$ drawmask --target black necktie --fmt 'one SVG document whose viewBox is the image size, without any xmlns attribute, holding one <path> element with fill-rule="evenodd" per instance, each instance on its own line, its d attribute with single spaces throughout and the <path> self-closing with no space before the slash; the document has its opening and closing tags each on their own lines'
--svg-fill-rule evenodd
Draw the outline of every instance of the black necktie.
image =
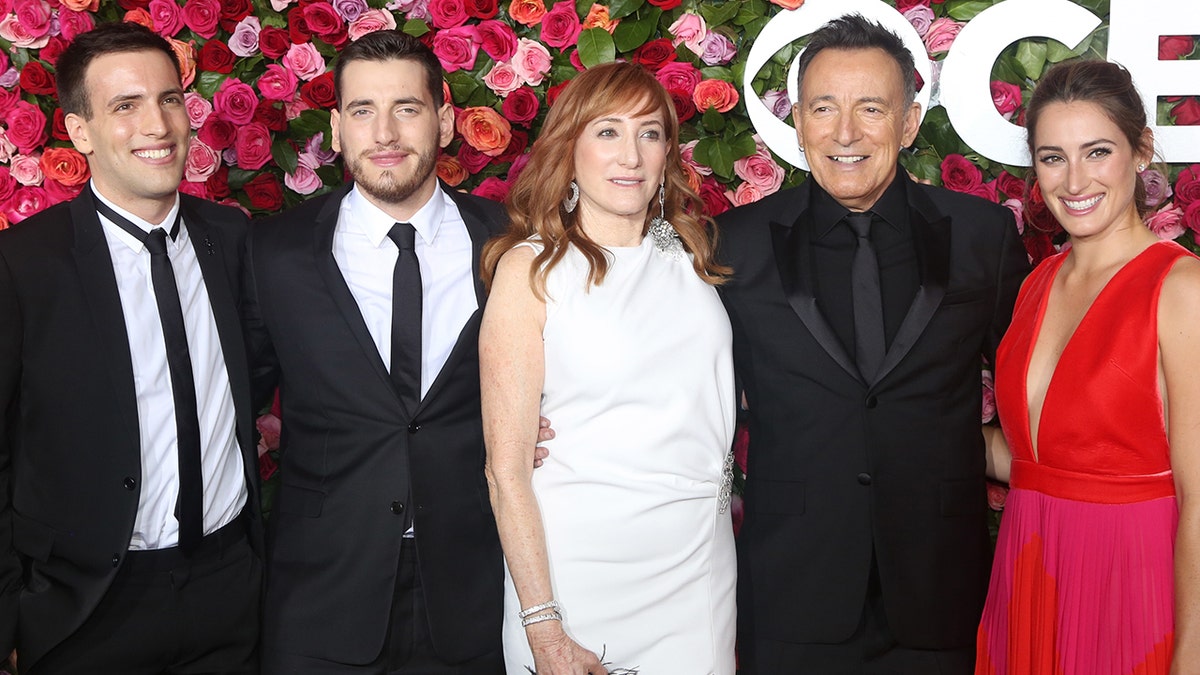
<svg viewBox="0 0 1200 675">
<path fill-rule="evenodd" d="M 147 233 L 98 199 L 94 199 L 97 210 L 111 221 L 141 241 L 151 254 L 151 277 L 163 332 L 174 403 L 177 432 L 177 450 L 179 473 L 179 493 L 176 516 L 179 523 L 179 548 L 185 555 L 194 552 L 203 537 L 203 482 L 201 466 L 201 447 L 195 387 L 184 319 L 173 269 L 167 253 L 166 232 L 160 226 Z M 174 240 L 180 230 L 180 218 L 177 214 L 170 235 Z"/>
<path fill-rule="evenodd" d="M 415 231 L 412 225 L 407 223 L 396 223 L 387 235 L 397 246 L 399 253 L 394 271 L 391 353 L 391 377 L 410 416 L 415 414 L 421 395 L 421 355 L 422 284 L 419 264 L 415 251 Z"/>
<path fill-rule="evenodd" d="M 872 217 L 870 212 L 849 214 L 844 218 L 858 240 L 851 271 L 856 362 L 865 380 L 872 381 L 879 369 L 886 351 L 880 279 L 877 255 L 869 236 Z"/>
</svg>

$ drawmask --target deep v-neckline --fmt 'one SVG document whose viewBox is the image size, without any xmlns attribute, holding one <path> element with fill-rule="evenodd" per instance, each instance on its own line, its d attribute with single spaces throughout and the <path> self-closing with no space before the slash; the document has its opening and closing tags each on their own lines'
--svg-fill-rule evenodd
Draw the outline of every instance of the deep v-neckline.
<svg viewBox="0 0 1200 675">
<path fill-rule="evenodd" d="M 1055 268 L 1051 271 L 1046 291 L 1040 300 L 1037 315 L 1034 322 L 1028 350 L 1025 356 L 1022 380 L 1022 399 L 1025 404 L 1026 413 L 1024 417 L 1025 435 L 1034 463 L 1040 463 L 1040 444 L 1036 442 L 1042 435 L 1043 428 L 1042 419 L 1055 386 L 1059 368 L 1070 351 L 1077 335 L 1089 320 L 1095 307 L 1114 285 L 1115 281 L 1130 268 L 1131 264 L 1162 242 L 1154 242 L 1125 262 L 1106 282 L 1093 299 L 1069 335 L 1057 359 L 1051 368 L 1037 416 L 1038 439 L 1033 439 L 1033 410 L 1029 396 L 1029 371 L 1041 332 L 1053 287 L 1066 259 L 1066 254 L 1059 260 Z"/>
</svg>

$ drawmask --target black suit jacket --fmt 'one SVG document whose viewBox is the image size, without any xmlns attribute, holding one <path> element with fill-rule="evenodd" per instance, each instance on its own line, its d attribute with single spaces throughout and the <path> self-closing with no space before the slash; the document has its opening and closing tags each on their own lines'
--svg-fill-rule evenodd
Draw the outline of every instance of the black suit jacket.
<svg viewBox="0 0 1200 675">
<path fill-rule="evenodd" d="M 137 481 L 141 474 L 139 428 L 130 350 L 111 258 L 89 189 L 74 200 L 54 206 L 0 234 L 0 447 L 0 653 L 6 654 L 16 645 L 26 668 L 78 628 L 96 607 L 112 581 L 128 549 L 139 499 Z M 194 245 L 212 305 L 237 413 L 237 432 L 248 484 L 252 542 L 261 540 L 256 451 L 253 439 L 247 362 L 238 314 L 246 218 L 236 210 L 181 194 L 182 216 Z"/>
<path fill-rule="evenodd" d="M 739 615 L 742 644 L 756 637 L 794 643 L 839 642 L 850 638 L 861 618 L 874 549 L 889 626 L 901 645 L 938 650 L 971 645 L 986 591 L 991 552 L 986 525 L 985 465 L 981 430 L 981 355 L 990 361 L 1007 326 L 1028 263 L 1009 210 L 979 199 L 915 183 L 904 178 L 921 284 L 876 377 L 867 382 L 820 312 L 814 299 L 808 210 L 811 182 L 722 215 L 722 261 L 734 267 L 734 277 L 721 291 L 734 328 L 735 360 L 748 402 L 751 446 L 745 495 L 746 517 L 739 541 Z"/>
<path fill-rule="evenodd" d="M 348 663 L 366 663 L 379 656 L 387 632 L 401 546 L 415 543 L 434 647 L 442 658 L 453 663 L 499 649 L 503 587 L 502 558 L 484 477 L 477 346 L 479 323 L 485 296 L 478 274 L 479 254 L 484 241 L 502 230 L 505 220 L 500 204 L 451 191 L 475 245 L 473 261 L 479 310 L 465 324 L 451 355 L 412 417 L 407 414 L 332 253 L 333 234 L 346 187 L 252 226 L 249 239 L 247 320 L 257 400 L 265 400 L 278 380 L 282 400 L 281 481 L 268 533 L 268 577 L 264 627 L 264 649 Z M 416 540 L 403 540 L 405 511 L 413 513 Z"/>
</svg>

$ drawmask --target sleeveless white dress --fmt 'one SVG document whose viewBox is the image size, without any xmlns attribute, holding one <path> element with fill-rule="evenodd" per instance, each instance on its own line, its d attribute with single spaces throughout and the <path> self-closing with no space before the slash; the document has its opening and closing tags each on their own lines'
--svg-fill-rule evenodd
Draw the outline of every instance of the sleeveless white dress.
<svg viewBox="0 0 1200 675">
<path fill-rule="evenodd" d="M 545 379 L 541 410 L 557 433 L 544 466 L 534 471 L 533 484 L 545 531 L 554 597 L 562 604 L 564 630 L 581 645 L 601 655 L 609 670 L 644 675 L 733 675 L 734 663 L 736 562 L 728 499 L 726 460 L 736 419 L 730 322 L 714 288 L 697 277 L 688 256 L 660 253 L 647 235 L 639 247 L 609 248 L 611 266 L 602 285 L 586 288 L 586 259 L 573 247 L 550 273 L 544 333 Z M 535 665 L 517 614 L 521 608 L 506 566 L 504 646 L 508 674 L 527 675 Z"/>
</svg>

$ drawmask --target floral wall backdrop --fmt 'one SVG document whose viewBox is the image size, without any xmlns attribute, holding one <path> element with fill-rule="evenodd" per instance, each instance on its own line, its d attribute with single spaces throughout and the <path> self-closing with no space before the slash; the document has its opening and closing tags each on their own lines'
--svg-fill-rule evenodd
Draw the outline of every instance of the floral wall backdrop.
<svg viewBox="0 0 1200 675">
<path fill-rule="evenodd" d="M 760 30 L 775 14 L 802 6 L 801 0 L 447 0 L 233 0 L 0 0 L 0 230 L 79 192 L 89 177 L 86 160 L 70 146 L 56 101 L 54 66 L 65 44 L 100 21 L 143 23 L 170 40 L 183 66 L 187 108 L 193 130 L 183 192 L 238 206 L 253 215 L 276 212 L 342 183 L 344 170 L 328 139 L 329 112 L 334 103 L 331 69 L 341 46 L 373 30 L 397 27 L 429 43 L 446 70 L 446 92 L 456 108 L 457 136 L 438 161 L 438 175 L 451 186 L 502 201 L 557 95 L 586 66 L 619 58 L 634 61 L 653 71 L 672 95 L 682 126 L 681 141 L 688 174 L 711 216 L 801 182 L 807 175 L 781 162 L 755 137 L 740 91 L 747 51 Z M 1001 203 L 1012 210 L 1034 262 L 1054 252 L 1063 236 L 1036 191 L 1027 196 L 1023 168 L 1002 165 L 980 156 L 958 138 L 941 107 L 930 107 L 914 147 L 901 156 L 905 167 L 918 178 Z M 1075 51 L 1048 39 L 1026 39 L 1009 46 L 994 63 L 991 88 L 996 109 L 1019 124 L 1034 83 L 1052 63 L 1081 56 L 1104 58 L 1107 41 L 1109 0 L 1072 0 L 1105 20 Z M 1157 165 L 1145 174 L 1154 211 L 1148 225 L 1160 236 L 1200 251 L 1200 165 Z M 940 64 L 965 23 L 1000 0 L 887 0 L 921 35 L 934 69 L 934 102 Z M 780 51 L 755 77 L 756 94 L 782 119 L 790 113 L 784 77 L 803 40 Z M 1158 124 L 1200 125 L 1200 97 L 1181 97 L 1160 102 Z M 1160 59 L 1200 59 L 1196 36 L 1161 37 Z M 265 417 L 264 448 L 277 441 L 277 422 Z M 992 412 L 985 373 L 985 417 Z M 265 454 L 264 473 L 274 466 Z"/>
</svg>

